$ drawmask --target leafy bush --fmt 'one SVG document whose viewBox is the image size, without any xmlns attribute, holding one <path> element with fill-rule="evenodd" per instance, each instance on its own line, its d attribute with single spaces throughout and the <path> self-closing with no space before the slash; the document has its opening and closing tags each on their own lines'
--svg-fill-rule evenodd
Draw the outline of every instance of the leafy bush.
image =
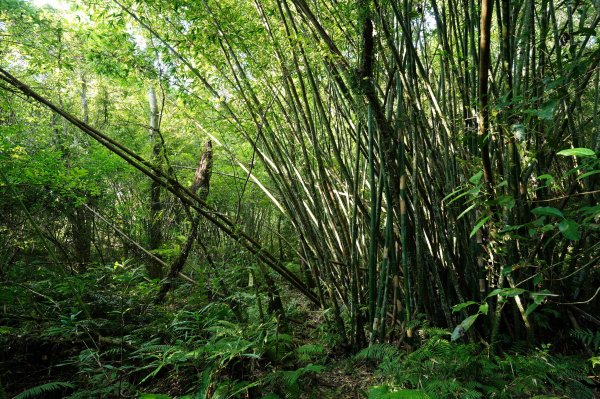
<svg viewBox="0 0 600 399">
<path fill-rule="evenodd" d="M 587 385 L 586 367 L 580 359 L 550 354 L 548 346 L 525 353 L 506 353 L 501 356 L 491 354 L 486 346 L 479 344 L 458 344 L 450 342 L 447 338 L 449 332 L 442 335 L 434 335 L 427 339 L 420 348 L 410 354 L 404 355 L 396 348 L 387 344 L 374 345 L 356 354 L 355 360 L 372 360 L 379 363 L 378 375 L 387 385 L 370 390 L 370 398 L 421 398 L 425 397 L 438 398 L 528 398 L 538 395 L 553 395 L 561 397 L 583 398 L 593 398 L 593 393 Z"/>
</svg>

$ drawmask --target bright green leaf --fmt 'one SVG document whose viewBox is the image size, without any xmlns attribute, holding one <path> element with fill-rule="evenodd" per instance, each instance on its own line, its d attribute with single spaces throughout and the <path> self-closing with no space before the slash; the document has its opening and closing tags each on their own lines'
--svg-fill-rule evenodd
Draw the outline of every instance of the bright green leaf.
<svg viewBox="0 0 600 399">
<path fill-rule="evenodd" d="M 518 295 L 520 295 L 526 292 L 526 290 L 525 289 L 517 288 L 505 288 L 501 294 L 500 293 L 501 296 L 510 297 L 514 297 Z"/>
<path fill-rule="evenodd" d="M 483 171 L 479 171 L 479 172 L 472 176 L 469 180 L 472 184 L 478 184 L 481 179 L 483 175 Z"/>
<path fill-rule="evenodd" d="M 554 224 L 545 224 L 547 225 L 543 225 L 541 229 L 541 232 L 545 233 L 549 231 L 554 230 L 555 227 Z"/>
<path fill-rule="evenodd" d="M 485 303 L 484 303 L 480 305 L 479 310 L 480 313 L 487 315 L 489 310 L 489 304 Z"/>
<path fill-rule="evenodd" d="M 502 289 L 498 288 L 496 289 L 495 289 L 489 293 L 488 294 L 486 297 L 486 299 L 499 295 L 502 291 Z"/>
<path fill-rule="evenodd" d="M 595 157 L 595 153 L 593 150 L 586 148 L 571 148 L 569 149 L 562 150 L 558 152 L 557 151 L 557 155 L 568 156 L 592 157 Z"/>
<path fill-rule="evenodd" d="M 451 335 L 451 341 L 453 342 L 455 341 L 464 335 L 464 331 L 463 327 L 459 324 L 460 325 L 457 325 Z"/>
<path fill-rule="evenodd" d="M 470 238 L 472 238 L 483 225 L 490 219 L 492 215 L 488 215 L 480 220 L 475 226 L 471 232 L 470 234 Z"/>
<path fill-rule="evenodd" d="M 534 292 L 530 293 L 530 295 L 536 304 L 541 304 L 546 297 L 555 295 L 556 294 L 552 294 L 549 290 L 546 289 L 538 292 Z"/>
<path fill-rule="evenodd" d="M 479 313 L 472 315 L 463 320 L 454 330 L 451 336 L 451 341 L 455 341 L 464 335 L 465 332 L 473 325 L 480 313 Z"/>
<path fill-rule="evenodd" d="M 466 301 L 468 302 L 461 303 L 456 305 L 452 307 L 453 312 L 457 312 L 471 305 L 476 304 L 479 302 L 471 301 Z"/>
</svg>

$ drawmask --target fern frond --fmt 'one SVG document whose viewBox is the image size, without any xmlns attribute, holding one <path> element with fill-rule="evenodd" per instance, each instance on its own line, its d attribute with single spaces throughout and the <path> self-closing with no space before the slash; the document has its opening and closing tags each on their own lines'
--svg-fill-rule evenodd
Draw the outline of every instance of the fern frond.
<svg viewBox="0 0 600 399">
<path fill-rule="evenodd" d="M 76 388 L 73 384 L 66 382 L 58 381 L 55 381 L 36 386 L 28 389 L 22 392 L 12 399 L 25 399 L 32 398 L 40 396 L 45 395 L 51 392 L 68 388 Z"/>
<path fill-rule="evenodd" d="M 180 349 L 176 346 L 164 344 L 156 344 L 154 345 L 149 345 L 143 346 L 137 350 L 132 353 L 134 354 L 138 354 L 159 353 L 163 353 L 171 351 L 175 349 Z"/>
<path fill-rule="evenodd" d="M 305 375 L 309 373 L 319 373 L 323 371 L 325 367 L 323 366 L 310 364 L 306 366 L 285 374 L 283 378 L 284 382 L 289 386 L 295 385 L 300 378 Z"/>
<path fill-rule="evenodd" d="M 354 357 L 355 360 L 375 360 L 382 361 L 386 359 L 399 358 L 400 354 L 397 348 L 389 344 L 374 344 L 364 349 L 357 353 Z"/>
<path fill-rule="evenodd" d="M 570 335 L 580 341 L 587 346 L 591 347 L 596 352 L 600 347 L 600 331 L 593 332 L 588 329 L 574 329 L 576 330 L 571 330 Z"/>
<path fill-rule="evenodd" d="M 300 361 L 308 361 L 317 356 L 325 354 L 325 349 L 322 345 L 314 344 L 307 344 L 299 346 L 296 350 L 297 355 Z"/>
</svg>

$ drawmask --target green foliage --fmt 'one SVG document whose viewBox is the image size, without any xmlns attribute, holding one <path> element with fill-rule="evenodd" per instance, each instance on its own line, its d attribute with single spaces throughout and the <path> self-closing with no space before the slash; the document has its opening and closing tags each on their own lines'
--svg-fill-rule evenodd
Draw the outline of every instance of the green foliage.
<svg viewBox="0 0 600 399">
<path fill-rule="evenodd" d="M 589 329 L 577 329 L 570 332 L 571 336 L 577 339 L 587 346 L 591 347 L 592 350 L 597 351 L 600 349 L 600 331 L 594 331 L 594 332 Z"/>
<path fill-rule="evenodd" d="M 301 380 L 304 380 L 311 375 L 317 374 L 323 372 L 326 367 L 319 365 L 309 364 L 291 371 L 275 371 L 265 378 L 267 390 L 273 390 L 275 394 L 278 394 L 287 399 L 299 399 L 302 392 L 306 392 L 309 390 L 300 385 Z"/>
<path fill-rule="evenodd" d="M 66 389 L 72 389 L 76 387 L 72 384 L 67 382 L 57 381 L 51 382 L 36 386 L 28 389 L 15 396 L 13 399 L 25 399 L 38 397 L 46 395 L 59 390 L 63 391 Z"/>
<path fill-rule="evenodd" d="M 586 148 L 570 148 L 572 149 L 568 149 L 562 150 L 557 152 L 557 155 L 568 156 L 589 157 L 594 157 L 596 156 L 594 151 L 590 149 Z"/>
<path fill-rule="evenodd" d="M 478 344 L 457 344 L 449 342 L 444 336 L 435 335 L 425 341 L 421 347 L 412 353 L 400 356 L 395 348 L 387 346 L 373 347 L 362 351 L 354 358 L 358 360 L 369 359 L 379 361 L 379 374 L 390 385 L 372 388 L 369 397 L 406 397 L 402 395 L 428 395 L 433 398 L 528 398 L 537 395 L 551 394 L 560 397 L 593 398 L 593 393 L 587 385 L 586 366 L 578 359 L 574 358 L 551 355 L 548 347 L 531 351 L 527 353 L 506 353 L 501 356 L 493 356 L 488 349 Z"/>
<path fill-rule="evenodd" d="M 532 301 L 528 306 L 525 312 L 525 316 L 529 316 L 534 311 L 542 304 L 547 297 L 555 295 L 546 290 L 542 290 L 534 292 L 521 288 L 499 288 L 491 291 L 481 303 L 469 301 L 455 305 L 452 308 L 453 312 L 458 312 L 472 305 L 479 305 L 477 313 L 470 315 L 463 320 L 460 324 L 456 326 L 451 336 L 451 340 L 455 341 L 462 337 L 473 325 L 479 316 L 488 314 L 489 308 L 488 300 L 495 297 L 510 298 L 527 295 Z M 508 271 L 509 273 L 511 271 L 510 267 Z"/>
<path fill-rule="evenodd" d="M 325 348 L 322 345 L 309 343 L 301 345 L 295 349 L 297 359 L 301 362 L 309 362 L 315 360 L 322 360 L 326 354 Z"/>
<path fill-rule="evenodd" d="M 577 339 L 590 348 L 594 352 L 594 356 L 587 360 L 591 363 L 592 369 L 596 369 L 596 366 L 600 365 L 600 356 L 598 356 L 598 352 L 600 349 L 600 331 L 596 331 L 594 332 L 588 329 L 578 329 L 574 330 L 571 330 L 571 336 Z"/>
<path fill-rule="evenodd" d="M 398 349 L 394 346 L 389 344 L 381 343 L 383 344 L 373 344 L 368 347 L 363 349 L 357 353 L 354 357 L 355 360 L 373 360 L 381 362 L 387 360 L 396 359 L 400 357 L 400 353 Z"/>
<path fill-rule="evenodd" d="M 327 353 L 322 345 L 315 343 L 298 344 L 293 335 L 282 331 L 275 317 L 269 317 L 263 324 L 256 317 L 241 321 L 231 307 L 230 297 L 208 303 L 199 289 L 174 309 L 151 305 L 158 286 L 146 280 L 144 266 L 126 260 L 107 266 L 94 266 L 82 275 L 69 276 L 70 282 L 51 283 L 55 277 L 52 273 L 40 274 L 37 281 L 29 281 L 30 292 L 0 287 L 0 298 L 7 297 L 2 302 L 11 313 L 23 312 L 14 306 L 34 306 L 36 319 L 44 315 L 44 322 L 21 326 L 34 341 L 50 341 L 53 345 L 70 347 L 68 351 L 54 355 L 62 358 L 54 360 L 56 373 L 70 377 L 71 398 L 110 397 L 119 394 L 134 396 L 139 394 L 154 395 L 204 397 L 209 392 L 215 398 L 239 398 L 254 389 L 281 393 L 283 397 L 298 397 L 310 388 L 303 383 L 325 369 L 315 362 L 326 360 Z M 241 289 L 235 296 L 237 306 L 243 306 L 249 314 L 255 314 L 257 303 L 254 295 Z M 73 304 L 72 289 L 83 291 L 93 317 L 89 319 Z M 0 334 L 0 345 L 7 348 L 16 344 L 21 329 L 5 327 Z M 155 386 L 178 386 L 176 391 L 153 392 Z M 31 396 L 40 390 L 58 388 L 59 384 L 31 388 Z M 35 302 L 35 292 L 44 291 L 44 300 Z M 183 285 L 180 292 L 188 291 L 191 286 Z"/>
<path fill-rule="evenodd" d="M 387 386 L 376 386 L 370 388 L 368 394 L 368 399 L 430 399 L 430 396 L 423 392 L 419 390 L 404 389 L 396 390 L 392 390 Z"/>
</svg>

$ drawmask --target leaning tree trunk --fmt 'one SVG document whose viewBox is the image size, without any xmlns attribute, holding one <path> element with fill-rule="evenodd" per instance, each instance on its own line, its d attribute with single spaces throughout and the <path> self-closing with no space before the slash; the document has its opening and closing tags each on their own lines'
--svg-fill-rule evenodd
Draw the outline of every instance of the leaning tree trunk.
<svg viewBox="0 0 600 399">
<path fill-rule="evenodd" d="M 188 257 L 193 244 L 198 235 L 198 228 L 201 216 L 200 214 L 196 214 L 193 219 L 189 235 L 179 255 L 172 263 L 167 278 L 161 287 L 156 299 L 156 303 L 161 303 L 172 286 L 173 279 L 177 277 L 182 270 Z M 199 160 L 193 182 L 190 188 L 190 191 L 197 194 L 204 202 L 208 197 L 210 185 L 210 180 L 212 172 L 212 143 L 209 139 L 205 145 L 205 150 Z"/>
</svg>

